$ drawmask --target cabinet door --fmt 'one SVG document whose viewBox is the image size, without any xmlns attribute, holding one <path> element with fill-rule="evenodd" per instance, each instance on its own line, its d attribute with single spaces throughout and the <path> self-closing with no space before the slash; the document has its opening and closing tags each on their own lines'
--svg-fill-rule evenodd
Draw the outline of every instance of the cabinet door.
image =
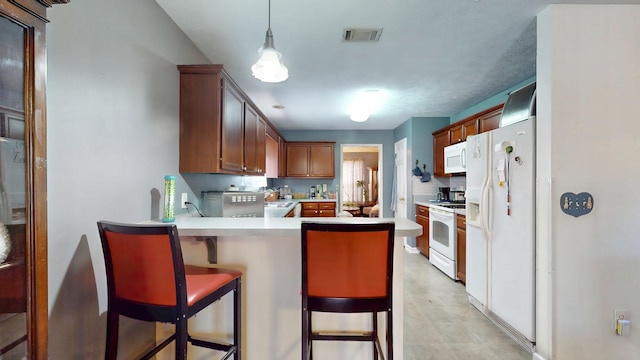
<svg viewBox="0 0 640 360">
<path fill-rule="evenodd" d="M 416 223 L 422 226 L 423 230 L 422 235 L 416 237 L 416 245 L 419 251 L 425 256 L 429 259 L 429 227 L 428 208 L 420 205 L 416 205 Z"/>
<path fill-rule="evenodd" d="M 466 141 L 467 137 L 478 134 L 478 119 L 476 118 L 466 121 L 461 125 L 463 129 L 463 137 L 464 141 Z"/>
<path fill-rule="evenodd" d="M 221 142 L 221 168 L 225 170 L 239 172 L 243 171 L 244 154 L 243 149 L 244 123 L 243 114 L 244 102 L 241 96 L 233 89 L 229 86 L 225 84 L 223 95 L 223 108 Z"/>
<path fill-rule="evenodd" d="M 244 164 L 243 169 L 245 172 L 254 174 L 259 172 L 257 155 L 258 147 L 257 141 L 258 133 L 258 126 L 259 120 L 257 112 L 252 107 L 245 103 L 244 132 Z"/>
<path fill-rule="evenodd" d="M 464 137 L 464 132 L 462 125 L 458 125 L 450 129 L 450 144 L 453 144 L 458 143 L 463 141 Z"/>
<path fill-rule="evenodd" d="M 456 261 L 457 269 L 457 276 L 461 282 L 466 283 L 466 221 L 464 216 L 457 215 L 457 224 L 458 222 L 457 231 L 457 257 Z"/>
<path fill-rule="evenodd" d="M 444 131 L 444 132 L 434 135 L 433 141 L 434 147 L 434 161 L 433 159 L 434 167 L 434 176 L 447 176 L 444 172 L 444 148 L 450 144 L 449 135 L 449 131 Z"/>
<path fill-rule="evenodd" d="M 333 202 L 322 202 L 318 204 L 319 212 L 319 216 L 324 217 L 335 217 L 336 215 L 335 208 L 337 203 Z"/>
<path fill-rule="evenodd" d="M 256 144 L 256 161 L 258 172 L 261 176 L 266 170 L 266 123 L 259 116 L 257 125 Z"/>
<path fill-rule="evenodd" d="M 265 144 L 266 158 L 265 171 L 267 178 L 278 178 L 279 160 L 279 142 L 268 134 L 266 135 Z"/>
<path fill-rule="evenodd" d="M 499 127 L 499 123 L 502 112 L 502 108 L 500 108 L 495 110 L 481 116 L 479 120 L 480 124 L 479 125 L 479 130 L 481 133 L 496 129 Z"/>
<path fill-rule="evenodd" d="M 278 154 L 278 177 L 286 177 L 287 175 L 287 159 L 286 142 L 284 138 L 280 137 L 278 140 L 279 149 Z"/>
<path fill-rule="evenodd" d="M 335 171 L 334 144 L 310 144 L 309 171 L 309 176 L 318 178 L 321 177 L 334 178 Z"/>
<path fill-rule="evenodd" d="M 291 177 L 309 177 L 309 144 L 294 144 L 288 143 L 286 146 L 286 176 Z"/>
</svg>

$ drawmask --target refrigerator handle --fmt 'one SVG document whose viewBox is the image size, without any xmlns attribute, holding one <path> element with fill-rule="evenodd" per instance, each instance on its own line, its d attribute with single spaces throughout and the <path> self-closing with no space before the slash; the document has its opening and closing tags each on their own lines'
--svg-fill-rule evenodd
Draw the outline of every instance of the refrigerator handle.
<svg viewBox="0 0 640 360">
<path fill-rule="evenodd" d="M 491 207 L 489 203 L 491 198 L 490 194 L 489 194 L 491 190 L 489 185 L 491 182 L 491 177 L 485 177 L 483 184 L 481 195 L 480 208 L 480 217 L 481 229 L 485 239 L 488 241 L 491 241 L 491 232 L 489 228 L 490 220 L 490 213 Z"/>
<path fill-rule="evenodd" d="M 461 165 L 463 169 L 466 169 L 466 147 L 461 150 Z"/>
</svg>

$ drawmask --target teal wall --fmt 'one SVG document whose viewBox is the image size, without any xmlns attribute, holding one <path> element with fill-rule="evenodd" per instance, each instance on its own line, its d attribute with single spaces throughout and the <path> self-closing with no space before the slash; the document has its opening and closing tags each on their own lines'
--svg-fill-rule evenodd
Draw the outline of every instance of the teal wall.
<svg viewBox="0 0 640 360">
<path fill-rule="evenodd" d="M 428 118 L 424 117 L 415 117 L 410 119 L 411 129 L 411 155 L 412 155 L 410 164 L 412 169 L 415 165 L 417 159 L 419 162 L 419 166 L 422 170 L 422 165 L 426 163 L 428 172 L 433 173 L 433 140 L 432 133 L 444 127 L 449 125 L 450 121 L 449 117 L 432 117 Z"/>
<path fill-rule="evenodd" d="M 464 110 L 450 117 L 450 124 L 454 123 L 475 114 L 492 107 L 505 102 L 510 92 L 518 89 L 530 84 L 536 80 L 536 75 L 532 77 L 506 89 L 503 91 Z"/>
<path fill-rule="evenodd" d="M 428 172 L 433 173 L 433 143 L 432 132 L 449 125 L 449 117 L 412 117 L 394 130 L 394 143 L 404 138 L 407 139 L 408 156 L 410 160 L 408 165 L 408 169 L 413 169 L 417 159 L 422 169 L 422 164 L 427 164 L 426 168 Z M 407 218 L 412 220 L 415 219 L 415 208 L 413 205 L 413 196 L 412 187 L 409 185 L 407 194 L 410 205 L 407 214 Z M 409 238 L 407 241 L 409 245 L 415 247 L 415 238 Z"/>
</svg>

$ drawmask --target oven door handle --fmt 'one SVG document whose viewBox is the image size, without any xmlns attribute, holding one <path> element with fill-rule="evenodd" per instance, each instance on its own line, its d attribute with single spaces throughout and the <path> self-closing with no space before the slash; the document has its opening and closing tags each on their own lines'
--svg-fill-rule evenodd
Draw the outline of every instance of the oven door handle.
<svg viewBox="0 0 640 360">
<path fill-rule="evenodd" d="M 454 214 L 453 212 L 446 211 L 444 210 L 436 209 L 432 207 L 430 207 L 429 210 L 430 216 L 429 214 L 430 218 L 432 215 L 436 217 L 442 217 L 453 218 Z"/>
</svg>

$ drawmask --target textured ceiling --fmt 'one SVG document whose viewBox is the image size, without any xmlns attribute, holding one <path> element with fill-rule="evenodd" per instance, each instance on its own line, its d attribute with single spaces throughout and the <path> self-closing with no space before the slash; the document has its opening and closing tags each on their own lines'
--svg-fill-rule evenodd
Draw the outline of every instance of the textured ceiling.
<svg viewBox="0 0 640 360">
<path fill-rule="evenodd" d="M 263 83 L 252 77 L 250 67 L 258 58 L 257 50 L 264 42 L 268 16 L 268 0 L 155 0 L 212 63 L 222 63 L 232 77 L 276 127 L 282 130 L 299 129 L 335 130 L 340 129 L 394 129 L 411 117 L 431 117 L 450 116 L 535 75 L 536 35 L 536 15 L 551 3 L 610 3 L 605 1 L 501 0 L 271 0 L 271 23 L 276 49 L 282 53 L 283 62 L 289 69 L 290 78 L 281 84 Z M 357 92 L 366 89 L 381 89 L 388 95 L 375 113 L 364 124 L 349 121 L 350 106 Z M 346 27 L 365 28 L 384 28 L 380 40 L 373 43 L 341 42 L 342 31 Z M 614 3 L 640 3 L 640 0 L 618 1 Z M 283 110 L 274 109 L 272 105 L 285 105 Z"/>
</svg>

